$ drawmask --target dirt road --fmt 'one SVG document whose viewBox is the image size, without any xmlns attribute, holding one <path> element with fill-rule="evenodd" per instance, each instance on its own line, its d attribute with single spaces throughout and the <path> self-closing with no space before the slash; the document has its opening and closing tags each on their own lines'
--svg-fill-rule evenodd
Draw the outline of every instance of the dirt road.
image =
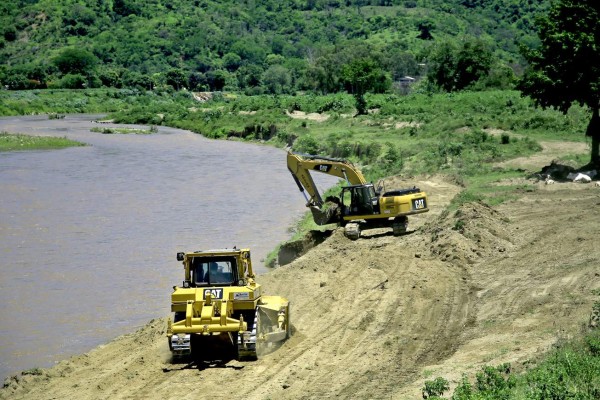
<svg viewBox="0 0 600 400">
<path fill-rule="evenodd" d="M 398 238 L 378 230 L 357 241 L 348 241 L 340 231 L 292 263 L 260 277 L 269 294 L 281 294 L 292 300 L 293 337 L 277 350 L 253 362 L 182 364 L 169 362 L 164 320 L 155 320 L 136 333 L 128 334 L 88 353 L 59 363 L 55 368 L 31 371 L 26 375 L 9 378 L 0 392 L 0 399 L 40 399 L 170 399 L 318 399 L 327 398 L 396 399 L 420 399 L 424 380 L 443 376 L 457 383 L 463 373 L 472 374 L 485 364 L 512 362 L 516 367 L 549 349 L 556 341 L 578 332 L 589 314 L 594 298 L 592 290 L 600 288 L 600 246 L 596 243 L 600 233 L 600 188 L 589 184 L 562 183 L 553 185 L 531 182 L 535 190 L 524 192 L 521 198 L 493 209 L 480 204 L 469 204 L 454 212 L 441 212 L 460 189 L 439 176 L 417 182 L 429 195 L 432 212 L 411 219 L 412 233 Z"/>
</svg>

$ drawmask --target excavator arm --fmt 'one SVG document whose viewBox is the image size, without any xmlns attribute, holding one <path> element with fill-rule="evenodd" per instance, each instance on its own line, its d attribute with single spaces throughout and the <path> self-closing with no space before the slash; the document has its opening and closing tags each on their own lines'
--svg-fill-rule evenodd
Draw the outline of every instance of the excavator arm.
<svg viewBox="0 0 600 400">
<path fill-rule="evenodd" d="M 311 171 L 323 173 L 345 179 L 349 185 L 364 184 L 367 182 L 361 172 L 357 169 L 348 161 L 342 159 L 330 158 L 312 155 L 288 152 L 287 157 L 287 166 L 300 190 L 304 195 L 307 202 L 307 206 L 314 206 L 321 207 L 324 203 L 311 175 Z M 305 190 L 310 195 L 306 196 Z"/>
<path fill-rule="evenodd" d="M 362 173 L 347 160 L 288 152 L 287 157 L 287 165 L 299 189 L 304 196 L 311 211 L 315 222 L 319 225 L 323 225 L 335 222 L 335 209 L 322 210 L 324 202 L 312 177 L 311 172 L 313 171 L 323 173 L 345 179 L 349 185 L 365 184 L 367 182 Z"/>
</svg>

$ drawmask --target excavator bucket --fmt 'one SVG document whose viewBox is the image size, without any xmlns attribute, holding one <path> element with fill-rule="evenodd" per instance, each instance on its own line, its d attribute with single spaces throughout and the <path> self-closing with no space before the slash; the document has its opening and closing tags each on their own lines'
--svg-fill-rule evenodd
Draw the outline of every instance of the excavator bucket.
<svg viewBox="0 0 600 400">
<path fill-rule="evenodd" d="M 310 206 L 310 210 L 312 214 L 314 222 L 318 225 L 324 225 L 332 223 L 338 223 L 337 210 L 337 205 L 333 205 L 332 207 L 322 210 L 316 206 Z"/>
</svg>

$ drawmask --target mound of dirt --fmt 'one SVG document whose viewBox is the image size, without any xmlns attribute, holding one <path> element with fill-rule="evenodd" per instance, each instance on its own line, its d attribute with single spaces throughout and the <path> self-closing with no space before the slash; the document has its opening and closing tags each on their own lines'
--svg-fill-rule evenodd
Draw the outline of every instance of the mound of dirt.
<svg viewBox="0 0 600 400">
<path fill-rule="evenodd" d="M 504 252 L 513 247 L 511 240 L 512 234 L 508 217 L 484 204 L 480 203 L 463 204 L 458 210 L 451 213 L 447 213 L 426 226 L 424 232 L 431 234 L 431 251 L 435 256 L 444 261 L 473 264 L 484 258 L 488 258 Z"/>
<path fill-rule="evenodd" d="M 424 381 L 440 375 L 450 379 L 454 386 L 464 374 L 472 375 L 484 364 L 514 363 L 517 367 L 547 350 L 557 340 L 576 333 L 587 320 L 600 283 L 597 261 L 600 257 L 597 239 L 600 233 L 600 188 L 572 183 L 536 186 L 536 190 L 525 192 L 522 198 L 491 209 L 483 204 L 468 204 L 453 212 L 441 212 L 459 189 L 439 176 L 415 182 L 428 193 L 431 212 L 411 218 L 409 234 L 396 238 L 387 230 L 377 230 L 356 241 L 349 241 L 340 230 L 297 259 L 258 278 L 268 294 L 280 294 L 290 299 L 293 336 L 278 349 L 253 362 L 231 361 L 172 363 L 165 336 L 165 320 L 154 320 L 137 332 L 120 337 L 88 353 L 59 363 L 53 368 L 36 370 L 8 379 L 0 393 L 0 399 L 49 398 L 104 399 L 195 398 L 300 399 L 333 398 L 407 399 L 420 398 Z M 390 186 L 405 187 L 406 183 L 395 177 Z"/>
</svg>

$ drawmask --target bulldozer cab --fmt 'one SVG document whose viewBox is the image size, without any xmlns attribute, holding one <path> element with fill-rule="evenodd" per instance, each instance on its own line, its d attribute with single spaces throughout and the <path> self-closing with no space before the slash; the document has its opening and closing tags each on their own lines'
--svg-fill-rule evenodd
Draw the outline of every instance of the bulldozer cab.
<svg viewBox="0 0 600 400">
<path fill-rule="evenodd" d="M 237 280 L 237 262 L 235 257 L 231 256 L 224 256 L 222 257 L 195 257 L 191 260 L 192 284 L 193 287 L 204 286 L 232 286 Z"/>
<path fill-rule="evenodd" d="M 379 214 L 379 204 L 377 195 L 372 184 L 367 184 L 365 185 L 354 185 L 343 187 L 341 197 L 344 216 Z"/>
</svg>

